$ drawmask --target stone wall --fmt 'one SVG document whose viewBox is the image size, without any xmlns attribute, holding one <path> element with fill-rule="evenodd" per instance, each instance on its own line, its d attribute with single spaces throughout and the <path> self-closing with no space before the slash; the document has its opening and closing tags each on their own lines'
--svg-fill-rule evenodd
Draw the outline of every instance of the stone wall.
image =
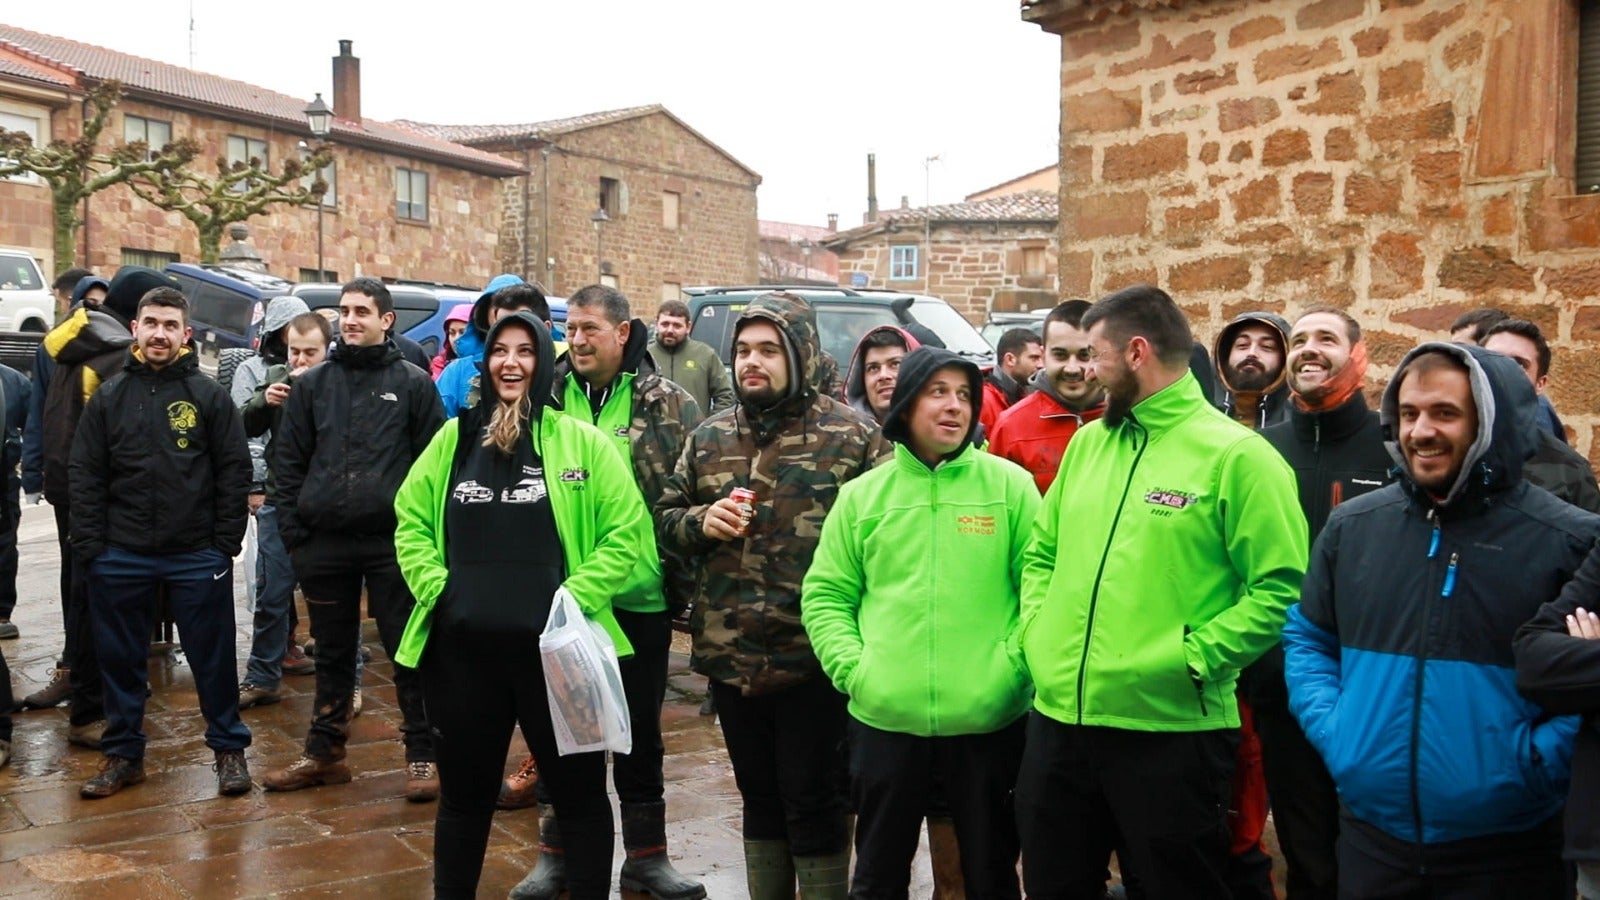
<svg viewBox="0 0 1600 900">
<path fill-rule="evenodd" d="M 1600 456 L 1600 371 L 1582 362 L 1600 342 L 1600 195 L 1575 196 L 1572 183 L 1577 0 L 1215 0 L 1098 16 L 1077 0 L 1035 0 L 1023 16 L 1062 36 L 1061 283 L 1063 294 L 1095 296 L 1140 281 L 1162 285 L 1188 309 L 1205 339 L 1228 317 L 1248 307 L 1296 312 L 1323 302 L 1350 309 L 1366 326 L 1377 380 L 1385 378 L 1404 351 L 1422 339 L 1440 337 L 1456 314 L 1489 304 L 1538 322 L 1557 346 L 1550 393 L 1584 452 Z"/>
<path fill-rule="evenodd" d="M 921 223 L 911 222 L 896 232 L 884 232 L 859 238 L 839 250 L 839 283 L 849 286 L 855 273 L 865 273 L 869 287 L 928 294 L 945 300 L 975 324 L 981 324 L 991 309 L 998 311 L 1047 308 L 1058 302 L 1056 270 L 1057 250 L 1054 223 L 943 223 L 932 230 L 930 243 L 924 243 Z M 891 247 L 908 244 L 919 248 L 918 256 L 927 255 L 926 278 L 890 280 Z M 1042 261 L 1043 271 L 1034 275 L 1025 272 L 1025 251 L 1031 251 Z"/>
</svg>

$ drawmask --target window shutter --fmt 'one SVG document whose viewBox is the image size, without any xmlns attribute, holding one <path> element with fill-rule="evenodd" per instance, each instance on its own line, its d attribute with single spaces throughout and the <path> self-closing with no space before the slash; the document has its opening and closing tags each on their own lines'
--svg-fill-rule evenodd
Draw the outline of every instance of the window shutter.
<svg viewBox="0 0 1600 900">
<path fill-rule="evenodd" d="M 1578 193 L 1600 192 L 1600 0 L 1582 0 L 1580 11 L 1578 83 L 1577 98 L 1576 189 Z"/>
</svg>

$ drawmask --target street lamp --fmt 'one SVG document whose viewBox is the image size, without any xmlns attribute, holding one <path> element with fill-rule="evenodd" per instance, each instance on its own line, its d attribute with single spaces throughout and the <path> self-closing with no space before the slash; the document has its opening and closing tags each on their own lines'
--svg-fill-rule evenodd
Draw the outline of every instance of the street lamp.
<svg viewBox="0 0 1600 900">
<path fill-rule="evenodd" d="M 313 100 L 304 111 L 307 118 L 309 129 L 314 137 L 325 142 L 331 133 L 333 110 L 325 103 L 319 91 Z M 320 195 L 317 199 L 317 243 L 318 281 L 326 280 L 324 257 L 323 209 L 325 205 L 324 197 Z"/>
<path fill-rule="evenodd" d="M 592 214 L 591 219 L 596 233 L 597 249 L 596 259 L 597 271 L 596 283 L 602 283 L 604 274 L 603 257 L 603 232 L 605 223 L 609 222 L 609 217 L 604 208 L 600 207 Z"/>
</svg>

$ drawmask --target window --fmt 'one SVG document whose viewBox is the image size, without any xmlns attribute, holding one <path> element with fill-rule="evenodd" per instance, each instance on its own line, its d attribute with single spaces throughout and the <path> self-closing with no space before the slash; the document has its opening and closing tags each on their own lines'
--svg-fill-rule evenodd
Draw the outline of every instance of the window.
<svg viewBox="0 0 1600 900">
<path fill-rule="evenodd" d="M 397 217 L 403 220 L 424 222 L 428 221 L 428 174 L 422 171 L 404 168 L 396 168 L 396 185 Z"/>
<path fill-rule="evenodd" d="M 1600 0 L 1582 0 L 1579 10 L 1576 159 L 1575 184 L 1578 193 L 1600 193 Z"/>
<path fill-rule="evenodd" d="M 322 205 L 327 208 L 337 207 L 335 162 L 331 161 L 317 173 L 309 173 L 301 179 L 303 189 L 310 191 L 315 182 L 316 178 L 320 176 L 325 183 L 327 188 L 321 199 Z M 312 155 L 312 151 L 308 148 L 302 147 L 299 152 L 300 157 L 303 162 Z"/>
<path fill-rule="evenodd" d="M 124 247 L 121 251 L 121 265 L 133 265 L 142 266 L 159 270 L 169 263 L 175 263 L 180 261 L 179 254 L 156 251 L 128 248 Z"/>
<path fill-rule="evenodd" d="M 890 280 L 910 280 L 918 277 L 918 247 L 914 245 L 897 245 L 891 247 Z"/>
<path fill-rule="evenodd" d="M 1041 276 L 1046 274 L 1045 247 L 1028 247 L 1022 249 L 1021 274 L 1025 276 Z"/>
<path fill-rule="evenodd" d="M 151 119 L 133 115 L 124 115 L 124 143 L 143 141 L 148 146 L 147 158 L 154 159 L 159 153 L 161 149 L 172 143 L 172 127 L 170 122 Z"/>
<path fill-rule="evenodd" d="M 661 300 L 664 301 L 682 299 L 682 294 L 681 283 L 670 282 L 666 282 L 662 284 Z"/>
<path fill-rule="evenodd" d="M 226 161 L 231 166 L 238 164 L 259 166 L 262 170 L 266 170 L 269 164 L 267 143 L 263 140 L 234 135 L 227 137 L 227 148 Z M 243 179 L 229 186 L 231 191 L 242 192 L 252 185 L 248 179 Z"/>
<path fill-rule="evenodd" d="M 678 192 L 666 191 L 662 193 L 663 208 L 663 226 L 668 229 L 679 229 L 680 204 L 681 196 Z"/>
<path fill-rule="evenodd" d="M 319 274 L 318 270 L 300 267 L 298 277 L 299 283 L 339 283 L 340 279 L 335 271 L 326 270 Z"/>
<path fill-rule="evenodd" d="M 22 132 L 28 134 L 34 146 L 38 148 L 41 144 L 41 122 L 39 118 L 0 111 L 0 131 Z M 32 173 L 21 173 L 2 180 L 21 183 L 38 184 L 43 182 L 38 176 Z M 0 157 L 0 162 L 8 161 L 5 157 Z"/>
<path fill-rule="evenodd" d="M 626 214 L 628 204 L 626 187 L 620 180 L 606 177 L 600 177 L 597 204 L 599 209 L 604 211 L 612 219 Z"/>
<path fill-rule="evenodd" d="M 619 284 L 617 275 L 607 273 L 600 276 L 600 284 L 607 287 L 618 288 Z"/>
</svg>

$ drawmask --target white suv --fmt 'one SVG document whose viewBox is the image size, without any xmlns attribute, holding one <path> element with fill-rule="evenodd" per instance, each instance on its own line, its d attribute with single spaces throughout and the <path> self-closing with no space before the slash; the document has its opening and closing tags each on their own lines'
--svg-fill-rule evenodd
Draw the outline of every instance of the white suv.
<svg viewBox="0 0 1600 900">
<path fill-rule="evenodd" d="M 25 250 L 0 248 L 0 332 L 46 332 L 55 320 L 55 300 L 52 290 L 41 273 L 31 253 Z"/>
</svg>

